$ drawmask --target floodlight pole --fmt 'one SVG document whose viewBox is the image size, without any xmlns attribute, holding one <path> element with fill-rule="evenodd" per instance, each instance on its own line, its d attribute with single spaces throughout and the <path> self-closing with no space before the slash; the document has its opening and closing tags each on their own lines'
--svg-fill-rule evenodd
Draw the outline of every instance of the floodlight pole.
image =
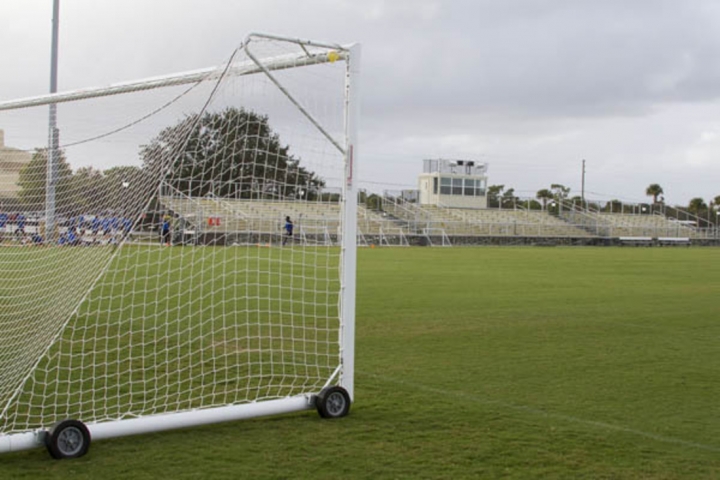
<svg viewBox="0 0 720 480">
<path fill-rule="evenodd" d="M 585 165 L 585 159 L 583 159 L 582 162 L 582 170 L 581 191 L 581 195 L 582 209 L 585 210 L 585 172 L 586 174 Z"/>
<path fill-rule="evenodd" d="M 53 240 L 55 228 L 55 209 L 56 191 L 59 157 L 59 132 L 57 128 L 57 105 L 53 103 L 49 105 L 49 131 L 46 176 L 46 194 L 45 211 L 46 221 L 45 238 L 47 244 Z M 58 55 L 59 21 L 59 0 L 54 0 L 53 9 L 51 56 L 51 65 L 50 94 L 57 93 Z"/>
</svg>

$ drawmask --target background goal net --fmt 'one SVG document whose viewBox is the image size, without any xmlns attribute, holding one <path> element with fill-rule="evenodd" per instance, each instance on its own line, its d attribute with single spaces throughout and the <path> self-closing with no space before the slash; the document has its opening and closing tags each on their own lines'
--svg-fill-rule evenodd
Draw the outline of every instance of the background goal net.
<svg viewBox="0 0 720 480">
<path fill-rule="evenodd" d="M 310 407 L 313 396 L 329 385 L 343 385 L 352 396 L 355 249 L 354 120 L 353 48 L 253 35 L 219 68 L 0 104 L 0 126 L 4 131 L 4 146 L 0 144 L 0 436 L 0 450 L 21 448 L 38 442 L 37 436 L 9 444 L 1 439 L 42 430 L 65 418 L 78 419 L 89 424 L 94 438 L 153 430 L 158 426 L 113 430 L 106 426 L 162 416 L 162 428 L 171 428 L 170 414 L 187 414 L 177 426 L 243 417 L 242 407 L 266 402 L 279 408 L 256 411 L 265 414 Z M 194 421 L 191 414 L 215 409 L 225 413 Z"/>
</svg>

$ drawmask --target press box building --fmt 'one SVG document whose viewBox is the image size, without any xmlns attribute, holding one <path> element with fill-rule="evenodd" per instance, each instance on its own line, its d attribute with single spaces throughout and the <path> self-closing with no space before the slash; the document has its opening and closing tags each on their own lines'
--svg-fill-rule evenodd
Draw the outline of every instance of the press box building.
<svg viewBox="0 0 720 480">
<path fill-rule="evenodd" d="M 420 204 L 462 208 L 471 208 L 482 209 L 487 208 L 487 164 L 468 160 L 424 159 L 423 172 L 419 177 Z"/>
</svg>

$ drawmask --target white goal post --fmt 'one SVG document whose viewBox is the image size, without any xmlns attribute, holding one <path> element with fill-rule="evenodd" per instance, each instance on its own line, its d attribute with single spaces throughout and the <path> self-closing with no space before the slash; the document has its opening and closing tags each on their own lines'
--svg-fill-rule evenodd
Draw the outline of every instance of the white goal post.
<svg viewBox="0 0 720 480">
<path fill-rule="evenodd" d="M 252 33 L 220 67 L 0 103 L 0 453 L 45 446 L 56 459 L 84 456 L 92 440 L 314 409 L 327 419 L 346 415 L 354 398 L 355 293 L 357 232 L 357 134 L 360 46 L 325 43 Z M 57 129 L 48 133 L 48 105 L 57 108 Z M 328 240 L 328 232 L 338 232 L 334 242 Z"/>
</svg>

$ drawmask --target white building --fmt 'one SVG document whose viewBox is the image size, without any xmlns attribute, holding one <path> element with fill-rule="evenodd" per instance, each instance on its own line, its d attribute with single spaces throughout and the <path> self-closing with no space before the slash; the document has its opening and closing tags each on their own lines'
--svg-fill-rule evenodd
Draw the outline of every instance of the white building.
<svg viewBox="0 0 720 480">
<path fill-rule="evenodd" d="M 464 208 L 487 208 L 487 164 L 466 160 L 424 159 L 423 172 L 419 177 L 420 204 Z"/>
<path fill-rule="evenodd" d="M 17 197 L 20 188 L 17 184 L 19 179 L 19 175 L 22 168 L 29 163 L 32 157 L 31 153 L 21 150 L 5 146 L 4 139 L 4 131 L 0 129 L 0 197 Z"/>
</svg>

